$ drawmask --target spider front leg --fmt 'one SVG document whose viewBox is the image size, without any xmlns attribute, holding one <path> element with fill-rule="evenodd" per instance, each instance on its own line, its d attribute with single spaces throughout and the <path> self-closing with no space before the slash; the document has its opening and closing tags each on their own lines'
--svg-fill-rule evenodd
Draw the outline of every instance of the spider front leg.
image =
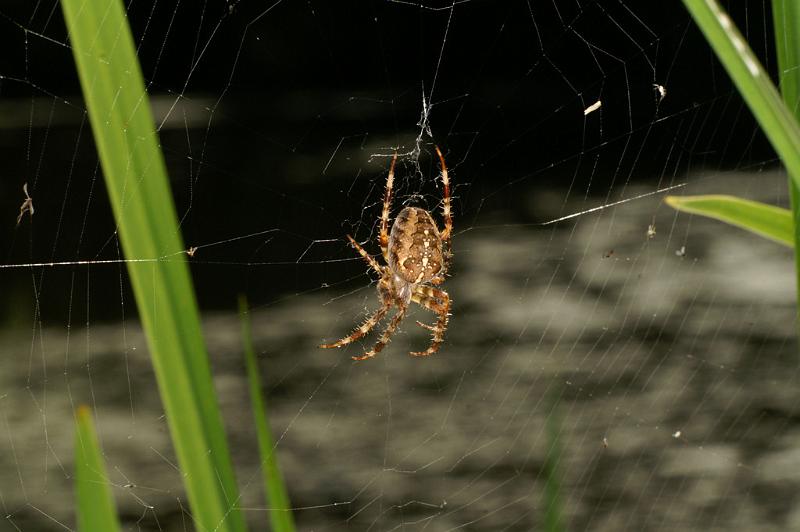
<svg viewBox="0 0 800 532">
<path fill-rule="evenodd" d="M 397 154 L 395 153 L 392 160 L 386 184 L 381 221 L 379 239 L 383 257 L 387 264 L 389 263 L 389 256 L 388 252 L 389 240 L 389 230 L 388 226 L 391 203 L 395 166 L 397 159 Z"/>
<path fill-rule="evenodd" d="M 411 352 L 411 356 L 428 356 L 437 352 L 443 340 L 449 319 L 449 313 L 451 302 L 447 292 L 428 286 L 421 285 L 416 288 L 411 300 L 432 311 L 439 315 L 436 325 L 431 326 L 418 321 L 417 324 L 432 331 L 433 335 L 432 342 L 428 349 L 422 352 Z"/>
<path fill-rule="evenodd" d="M 364 259 L 378 274 L 382 274 L 383 272 L 382 268 L 375 259 L 366 252 L 355 240 L 351 235 L 346 235 L 350 243 L 359 253 Z"/>
<path fill-rule="evenodd" d="M 450 244 L 450 240 L 452 233 L 452 216 L 451 209 L 450 186 L 449 176 L 444 157 L 438 146 L 435 147 L 440 163 L 442 175 L 443 191 L 443 208 L 444 227 L 441 233 L 441 238 L 449 253 Z"/>
</svg>

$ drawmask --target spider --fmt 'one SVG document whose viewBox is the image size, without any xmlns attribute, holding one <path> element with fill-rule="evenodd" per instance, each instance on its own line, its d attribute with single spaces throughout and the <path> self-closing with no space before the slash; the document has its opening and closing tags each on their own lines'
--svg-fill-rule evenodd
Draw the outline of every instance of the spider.
<svg viewBox="0 0 800 532">
<path fill-rule="evenodd" d="M 444 158 L 439 148 L 435 147 L 440 162 L 443 186 L 443 208 L 444 228 L 440 231 L 429 212 L 419 207 L 405 207 L 400 211 L 389 233 L 388 228 L 397 153 L 393 156 L 386 184 L 380 228 L 379 242 L 386 265 L 381 265 L 358 244 L 351 235 L 347 235 L 349 242 L 380 277 L 378 284 L 378 295 L 382 305 L 348 336 L 329 344 L 321 344 L 320 348 L 339 348 L 365 336 L 387 315 L 393 306 L 397 307 L 397 311 L 373 348 L 360 356 L 352 356 L 354 360 L 360 361 L 373 357 L 385 347 L 403 319 L 412 301 L 437 314 L 439 318 L 434 326 L 417 321 L 417 325 L 432 331 L 432 342 L 424 352 L 410 352 L 411 356 L 428 356 L 437 352 L 442 342 L 448 322 L 451 303 L 448 293 L 433 286 L 444 282 L 451 256 L 450 245 L 452 225 L 449 178 Z"/>
</svg>

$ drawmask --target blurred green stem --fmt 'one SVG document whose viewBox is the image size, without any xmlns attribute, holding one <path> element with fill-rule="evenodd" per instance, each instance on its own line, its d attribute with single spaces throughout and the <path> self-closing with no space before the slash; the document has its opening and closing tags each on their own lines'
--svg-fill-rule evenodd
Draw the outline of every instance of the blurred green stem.
<svg viewBox="0 0 800 532">
<path fill-rule="evenodd" d="M 545 531 L 550 532 L 562 532 L 567 529 L 564 524 L 561 491 L 561 462 L 562 458 L 561 435 L 561 422 L 559 414 L 559 406 L 561 393 L 552 392 L 548 401 L 550 408 L 546 420 L 547 442 L 548 446 L 544 463 L 545 475 Z"/>
<path fill-rule="evenodd" d="M 97 435 L 92 418 L 92 414 L 88 407 L 80 406 L 76 413 L 75 462 L 75 491 L 76 495 L 78 530 L 82 532 L 115 532 L 120 529 L 119 522 L 104 462 Z"/>
<path fill-rule="evenodd" d="M 295 532 L 295 526 L 289 498 L 283 477 L 279 468 L 275 443 L 270 429 L 266 403 L 263 397 L 258 365 L 252 341 L 250 318 L 247 301 L 244 296 L 239 296 L 239 310 L 249 390 L 258 440 L 262 472 L 265 488 L 272 532 Z"/>
</svg>

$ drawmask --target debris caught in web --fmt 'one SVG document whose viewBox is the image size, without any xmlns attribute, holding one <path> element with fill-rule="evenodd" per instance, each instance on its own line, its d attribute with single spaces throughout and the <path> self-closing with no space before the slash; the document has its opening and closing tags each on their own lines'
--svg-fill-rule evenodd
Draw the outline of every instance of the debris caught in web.
<svg viewBox="0 0 800 532">
<path fill-rule="evenodd" d="M 584 109 L 584 116 L 585 116 L 601 108 L 602 104 L 601 100 L 597 100 L 597 101 L 588 107 Z"/>
<path fill-rule="evenodd" d="M 34 214 L 34 208 L 32 199 L 29 194 L 27 187 L 28 185 L 27 182 L 23 185 L 23 191 L 25 195 L 25 199 L 20 207 L 20 211 L 15 225 L 19 226 L 26 212 L 32 217 Z"/>
<path fill-rule="evenodd" d="M 658 96 L 658 103 L 659 103 L 665 98 L 667 94 L 667 90 L 666 89 L 663 85 L 653 83 L 653 87 L 656 92 Z"/>
</svg>

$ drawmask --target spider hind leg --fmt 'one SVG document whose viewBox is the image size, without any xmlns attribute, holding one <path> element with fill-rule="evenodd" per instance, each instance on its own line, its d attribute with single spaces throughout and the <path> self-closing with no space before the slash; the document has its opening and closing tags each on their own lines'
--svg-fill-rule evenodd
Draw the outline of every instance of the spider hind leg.
<svg viewBox="0 0 800 532">
<path fill-rule="evenodd" d="M 405 316 L 407 307 L 400 307 L 383 333 L 380 339 L 370 351 L 361 356 L 356 356 L 350 357 L 356 361 L 362 361 L 373 357 L 379 353 L 388 343 L 395 332 L 399 324 Z"/>
<path fill-rule="evenodd" d="M 390 305 L 383 303 L 385 304 L 376 311 L 360 326 L 349 335 L 335 342 L 328 344 L 321 344 L 317 347 L 325 349 L 338 348 L 351 343 L 361 338 L 369 333 L 386 315 L 390 309 Z"/>
<path fill-rule="evenodd" d="M 430 325 L 417 321 L 417 325 L 432 331 L 432 341 L 427 350 L 419 352 L 411 352 L 410 356 L 430 356 L 438 351 L 443 340 L 449 319 L 451 302 L 448 294 L 441 290 L 428 286 L 421 285 L 417 287 L 411 299 L 439 316 L 435 325 Z"/>
</svg>

